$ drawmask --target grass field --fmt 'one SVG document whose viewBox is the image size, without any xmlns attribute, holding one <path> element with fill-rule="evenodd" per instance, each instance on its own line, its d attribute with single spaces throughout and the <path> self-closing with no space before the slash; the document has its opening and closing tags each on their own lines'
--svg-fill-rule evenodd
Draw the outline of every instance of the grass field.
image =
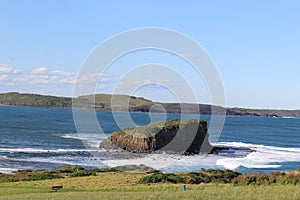
<svg viewBox="0 0 300 200">
<path fill-rule="evenodd" d="M 52 199 L 60 199 L 71 200 L 82 199 L 86 200 L 95 199 L 107 200 L 112 199 L 171 199 L 226 199 L 276 199 L 300 199 L 300 185 L 285 185 L 257 186 L 235 186 L 231 184 L 211 184 L 187 185 L 187 191 L 181 191 L 181 184 L 168 184 L 164 183 L 160 184 L 137 184 L 138 180 L 146 174 L 143 174 L 115 172 L 110 173 L 100 173 L 95 176 L 47 180 L 39 181 L 25 181 L 9 183 L 0 183 L 0 199 L 8 199 L 12 200 L 25 199 L 39 199 L 43 200 Z M 51 187 L 55 185 L 63 185 L 64 188 L 57 192 L 51 191 Z"/>
</svg>

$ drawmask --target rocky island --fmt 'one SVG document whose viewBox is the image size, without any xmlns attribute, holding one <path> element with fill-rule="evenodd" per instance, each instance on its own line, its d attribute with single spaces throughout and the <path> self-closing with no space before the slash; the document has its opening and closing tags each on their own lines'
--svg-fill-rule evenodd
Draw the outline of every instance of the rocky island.
<svg viewBox="0 0 300 200">
<path fill-rule="evenodd" d="M 109 149 L 120 149 L 125 150 L 131 152 L 139 153 L 162 152 L 189 154 L 211 153 L 213 148 L 208 141 L 207 122 L 203 120 L 196 120 L 192 119 L 188 120 L 183 120 L 174 119 L 164 122 L 155 122 L 145 126 L 140 126 L 133 128 L 129 128 L 121 130 L 115 132 L 109 137 L 107 139 L 100 143 L 100 148 Z"/>
</svg>

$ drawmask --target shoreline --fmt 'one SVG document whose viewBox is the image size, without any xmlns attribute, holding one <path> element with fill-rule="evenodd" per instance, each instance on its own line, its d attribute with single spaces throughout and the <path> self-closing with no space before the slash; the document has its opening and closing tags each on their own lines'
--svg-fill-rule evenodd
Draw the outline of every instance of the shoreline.
<svg viewBox="0 0 300 200">
<path fill-rule="evenodd" d="M 91 157 L 85 158 L 88 160 L 96 160 L 96 164 L 97 162 L 103 166 L 102 167 L 107 169 L 114 168 L 118 166 L 135 165 L 146 165 L 151 167 L 156 170 L 162 170 L 160 169 L 168 166 L 169 165 L 174 163 L 175 167 L 178 160 L 185 160 L 191 162 L 193 162 L 207 158 L 207 156 L 218 156 L 217 153 L 221 153 L 221 151 L 226 151 L 230 149 L 234 149 L 237 151 L 241 149 L 250 153 L 254 152 L 256 151 L 249 148 L 245 148 L 218 146 L 212 147 L 218 152 L 194 154 L 184 154 L 173 152 L 158 151 L 146 153 L 135 153 L 120 149 L 113 149 L 109 150 L 105 149 L 99 149 L 95 150 L 81 149 L 76 150 L 76 152 L 89 152 L 96 156 L 95 158 Z M 0 173 L 9 174 L 15 171 L 31 170 L 38 171 L 46 168 L 33 168 L 28 167 L 28 168 L 19 169 L 15 168 L 3 168 Z M 51 161 L 49 164 L 53 165 L 53 167 L 46 169 L 50 171 L 63 166 L 73 166 L 80 165 L 80 162 L 72 164 L 57 164 L 56 168 Z M 88 169 L 94 168 L 99 165 L 93 165 L 91 162 L 91 165 L 82 165 Z M 177 173 L 181 170 L 174 169 L 172 170 L 163 170 L 161 171 Z M 189 166 L 190 170 L 180 171 L 186 173 L 193 172 L 193 166 Z M 57 152 L 54 150 L 50 150 L 44 149 L 43 152 L 47 152 L 52 153 Z M 73 152 L 72 150 L 66 149 L 66 152 Z M 237 156 L 230 156 L 227 158 L 234 158 Z M 97 156 L 100 153 L 101 158 L 97 158 Z M 226 170 L 222 167 L 219 167 L 219 169 Z M 218 169 L 218 167 L 214 167 L 214 169 Z M 6 156 L 2 156 L 4 157 L 9 160 Z M 127 164 L 121 164 L 125 162 Z M 102 165 L 107 165 L 105 167 Z M 233 171 L 238 171 L 237 169 Z"/>
<path fill-rule="evenodd" d="M 239 117 L 239 116 L 244 117 L 262 117 L 273 118 L 292 119 L 298 119 L 300 118 L 300 114 L 299 116 L 290 115 L 274 116 L 272 115 L 268 116 L 260 115 L 234 114 L 227 114 L 226 112 L 226 117 L 234 116 Z M 73 108 L 69 107 L 51 107 L 41 106 L 23 105 L 14 105 L 0 104 L 0 107 L 22 107 L 35 108 L 54 109 L 60 109 L 73 110 Z M 115 110 L 113 111 L 109 109 L 96 109 L 96 108 L 92 110 L 98 111 L 107 112 L 120 112 L 139 113 L 150 113 L 146 111 L 129 111 Z M 197 114 L 198 113 L 189 113 L 171 112 L 165 112 L 168 114 L 192 114 L 190 115 Z M 203 115 L 207 115 L 222 116 L 224 115 L 216 114 L 200 114 Z M 92 109 L 83 109 L 85 108 L 79 109 L 78 108 L 74 110 L 90 110 Z M 162 112 L 153 112 L 159 114 L 165 114 Z M 299 111 L 297 110 L 289 110 L 292 111 Z M 275 110 L 278 111 L 280 110 Z"/>
<path fill-rule="evenodd" d="M 50 155 L 44 155 L 43 164 L 45 166 L 49 159 L 49 167 L 45 167 L 50 170 L 60 166 L 69 165 L 82 165 L 88 168 L 97 167 L 104 167 L 108 168 L 123 165 L 135 165 L 144 164 L 165 172 L 181 172 L 179 171 L 191 172 L 197 170 L 197 166 L 206 168 L 223 169 L 229 169 L 241 172 L 264 172 L 269 173 L 277 171 L 286 171 L 299 168 L 297 164 L 292 168 L 285 169 L 280 166 L 287 162 L 279 163 L 275 166 L 271 164 L 273 162 L 265 158 L 265 154 L 271 157 L 279 153 L 285 152 L 290 155 L 293 149 L 260 145 L 241 143 L 224 143 L 221 142 L 217 144 L 213 142 L 213 146 L 219 149 L 219 154 L 204 154 L 184 155 L 177 153 L 156 152 L 150 153 L 134 153 L 123 150 L 114 150 L 98 149 L 91 151 L 92 155 L 96 155 L 87 157 L 83 155 L 78 157 L 68 157 L 78 151 L 78 149 L 66 149 L 68 153 L 65 161 L 64 157 L 54 162 L 48 157 Z M 36 149 L 32 156 L 28 155 L 33 158 L 32 165 L 22 168 L 25 169 L 32 168 L 37 169 L 41 169 L 44 167 L 37 167 L 39 164 L 39 160 L 33 159 L 40 153 L 39 149 Z M 251 160 L 254 156 L 258 159 L 264 158 L 268 160 L 256 163 Z M 13 166 L 7 165 L 7 168 L 16 169 L 14 170 L 10 170 L 4 169 L 4 172 L 10 173 L 8 172 L 19 170 Z M 11 158 L 3 156 L 2 163 L 9 163 Z M 26 160 L 22 159 L 13 161 L 16 162 L 20 162 L 21 165 Z M 56 154 L 54 149 L 51 153 L 53 153 L 54 158 L 60 154 Z M 13 149 L 18 155 L 22 150 Z M 83 152 L 89 152 L 87 149 L 79 149 Z M 47 149 L 43 149 L 41 153 L 49 151 Z M 274 155 L 270 155 L 270 150 L 274 151 Z M 10 149 L 4 149 L 5 152 L 9 153 Z M 179 167 L 178 163 L 184 163 Z M 85 165 L 85 161 L 90 164 Z M 180 170 L 181 167 L 185 170 Z"/>
<path fill-rule="evenodd" d="M 166 113 L 181 113 L 180 104 L 184 104 L 190 107 L 189 111 L 185 112 L 185 114 L 196 114 L 219 115 L 223 115 L 226 113 L 227 116 L 250 116 L 273 117 L 300 117 L 300 110 L 290 109 L 266 109 L 244 108 L 232 108 L 215 105 L 204 104 L 198 103 L 180 103 L 154 102 L 150 100 L 144 98 L 118 94 L 121 97 L 137 103 L 137 104 L 134 103 L 129 106 L 129 111 L 126 107 L 117 109 L 121 112 L 149 112 L 151 106 L 158 104 L 163 106 L 167 108 Z M 63 108 L 72 109 L 73 97 L 60 97 L 47 95 L 29 94 L 25 94 L 14 92 L 11 93 L 4 93 L 0 94 L 0 98 L 1 106 L 26 106 L 30 107 L 51 108 Z M 96 100 L 95 105 L 95 110 L 107 111 L 111 111 L 111 101 L 107 101 L 113 96 L 110 94 L 97 94 L 94 96 L 106 99 L 106 101 L 102 101 Z M 45 99 L 53 100 L 54 104 L 47 105 L 43 105 Z M 89 95 L 80 97 L 80 101 L 89 101 Z M 199 106 L 200 113 L 194 113 L 194 106 Z M 156 113 L 164 113 L 165 111 L 161 111 L 157 110 Z M 212 113 L 211 107 L 215 108 L 214 109 L 214 113 Z M 28 101 L 32 103 L 28 104 Z"/>
</svg>

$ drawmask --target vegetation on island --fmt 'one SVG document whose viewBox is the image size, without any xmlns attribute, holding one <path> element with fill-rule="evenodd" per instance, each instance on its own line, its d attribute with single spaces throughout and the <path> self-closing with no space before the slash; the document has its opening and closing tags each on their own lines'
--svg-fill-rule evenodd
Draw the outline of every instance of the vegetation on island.
<svg viewBox="0 0 300 200">
<path fill-rule="evenodd" d="M 72 108 L 72 101 L 76 102 L 76 108 L 90 109 L 91 104 L 95 109 L 100 110 L 131 111 L 130 112 L 138 111 L 143 112 L 157 112 L 180 113 L 194 114 L 200 112 L 200 114 L 223 114 L 225 110 L 227 115 L 256 116 L 281 117 L 285 116 L 300 117 L 300 110 L 283 110 L 261 109 L 232 108 L 224 108 L 219 106 L 203 104 L 181 103 L 183 104 L 175 103 L 165 103 L 155 102 L 139 97 L 124 95 L 99 94 L 93 95 L 80 96 L 80 97 L 73 99 L 70 97 L 61 97 L 45 95 L 31 94 L 25 94 L 14 92 L 8 93 L 0 94 L 0 104 L 4 105 L 25 106 L 43 107 L 50 108 L 48 107 L 61 108 Z M 112 96 L 114 102 L 112 107 Z M 184 109 L 181 109 L 183 105 Z"/>
<path fill-rule="evenodd" d="M 132 136 L 149 137 L 153 136 L 153 133 L 157 133 L 162 130 L 166 131 L 170 131 L 174 129 L 177 130 L 179 129 L 179 126 L 188 126 L 189 124 L 198 123 L 202 123 L 206 125 L 206 121 L 204 120 L 199 120 L 191 119 L 187 120 L 171 119 L 172 120 L 164 121 L 157 121 L 152 123 L 145 126 L 139 126 L 132 128 L 128 128 L 114 132 L 109 138 L 112 138 L 125 135 Z"/>
</svg>

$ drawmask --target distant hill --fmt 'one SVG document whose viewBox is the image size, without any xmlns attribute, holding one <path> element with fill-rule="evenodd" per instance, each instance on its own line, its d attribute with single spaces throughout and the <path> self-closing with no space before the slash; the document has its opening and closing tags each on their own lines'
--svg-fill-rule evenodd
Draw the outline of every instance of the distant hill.
<svg viewBox="0 0 300 200">
<path fill-rule="evenodd" d="M 5 105 L 25 106 L 44 107 L 52 107 L 67 108 L 71 108 L 72 106 L 72 99 L 67 97 L 46 96 L 42 95 L 34 94 L 23 94 L 15 92 L 10 92 L 12 93 L 8 93 L 0 94 L 0 104 Z"/>
<path fill-rule="evenodd" d="M 144 98 L 125 95 L 121 95 L 101 94 L 95 94 L 95 104 L 92 95 L 82 96 L 75 99 L 79 106 L 84 109 L 87 104 L 91 105 L 95 105 L 95 109 L 100 110 L 132 111 L 150 112 L 161 112 L 178 113 L 182 112 L 181 105 L 184 109 L 184 113 L 197 113 L 198 106 L 201 114 L 212 114 L 212 106 L 215 114 L 223 113 L 224 109 L 226 110 L 227 115 L 256 116 L 283 117 L 283 116 L 300 117 L 300 110 L 283 110 L 261 109 L 232 108 L 224 108 L 219 106 L 213 106 L 204 104 L 178 103 L 167 103 L 153 102 Z M 25 94 L 14 92 L 8 93 L 0 94 L 0 104 L 4 105 L 25 106 L 62 108 L 72 108 L 72 98 L 68 97 L 62 97 L 33 94 Z M 114 101 L 113 108 L 111 103 L 112 97 Z M 125 105 L 129 101 L 129 106 Z"/>
</svg>

